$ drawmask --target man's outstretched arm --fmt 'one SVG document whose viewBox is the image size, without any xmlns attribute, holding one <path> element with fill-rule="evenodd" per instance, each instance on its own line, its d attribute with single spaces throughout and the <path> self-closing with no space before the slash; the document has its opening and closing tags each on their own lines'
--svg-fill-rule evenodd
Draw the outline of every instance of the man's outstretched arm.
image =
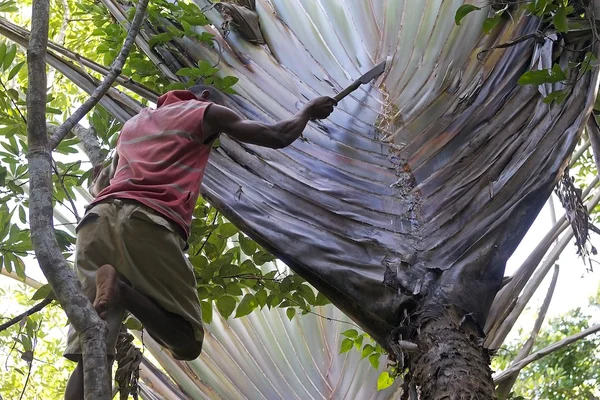
<svg viewBox="0 0 600 400">
<path fill-rule="evenodd" d="M 333 111 L 336 101 L 329 97 L 319 97 L 310 102 L 297 114 L 292 118 L 273 124 L 266 124 L 254 121 L 242 119 L 238 114 L 228 108 L 214 104 L 207 110 L 204 119 L 204 137 L 208 137 L 218 133 L 224 133 L 242 142 L 273 148 L 283 148 L 295 141 L 303 132 L 309 120 L 327 118 Z"/>
</svg>

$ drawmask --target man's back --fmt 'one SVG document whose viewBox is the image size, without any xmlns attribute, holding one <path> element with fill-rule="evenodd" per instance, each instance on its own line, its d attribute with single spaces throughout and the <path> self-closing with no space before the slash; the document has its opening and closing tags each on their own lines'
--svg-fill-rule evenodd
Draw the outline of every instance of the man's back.
<svg viewBox="0 0 600 400">
<path fill-rule="evenodd" d="M 210 152 L 212 139 L 204 137 L 203 128 L 204 113 L 213 103 L 198 101 L 192 93 L 185 91 L 172 91 L 159 98 L 157 109 L 146 108 L 124 125 L 117 145 L 118 163 L 110 185 L 99 193 L 92 206 L 108 198 L 134 199 L 180 225 L 187 237 L 192 215 L 199 193 L 199 189 Z"/>
</svg>

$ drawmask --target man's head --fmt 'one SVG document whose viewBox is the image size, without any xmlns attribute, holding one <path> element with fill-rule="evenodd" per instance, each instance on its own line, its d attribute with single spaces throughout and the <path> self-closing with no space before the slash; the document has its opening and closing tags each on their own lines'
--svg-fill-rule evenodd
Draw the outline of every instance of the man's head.
<svg viewBox="0 0 600 400">
<path fill-rule="evenodd" d="M 189 88 L 188 90 L 195 94 L 199 100 L 204 101 L 208 101 L 213 102 L 217 104 L 224 105 L 224 95 L 218 90 L 212 86 L 206 85 L 196 85 Z"/>
</svg>

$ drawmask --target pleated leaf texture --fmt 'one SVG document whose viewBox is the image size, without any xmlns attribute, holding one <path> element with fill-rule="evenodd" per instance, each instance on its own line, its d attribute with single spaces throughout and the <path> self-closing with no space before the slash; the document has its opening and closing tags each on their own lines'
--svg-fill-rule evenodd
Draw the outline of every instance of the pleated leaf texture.
<svg viewBox="0 0 600 400">
<path fill-rule="evenodd" d="M 396 328 L 405 326 L 417 306 L 425 309 L 429 300 L 452 306 L 459 316 L 472 315 L 481 328 L 500 285 L 505 264 L 545 202 L 573 150 L 594 103 L 598 80 L 598 68 L 580 74 L 564 103 L 545 104 L 542 100 L 554 90 L 564 89 L 564 84 L 520 85 L 517 80 L 528 70 L 551 68 L 556 61 L 565 70 L 570 60 L 582 59 L 584 48 L 598 56 L 600 45 L 582 35 L 572 51 L 558 43 L 550 31 L 545 40 L 518 40 L 513 46 L 494 48 L 536 32 L 541 26 L 540 20 L 516 9 L 489 34 L 483 34 L 482 24 L 489 15 L 487 8 L 469 14 L 457 26 L 455 15 L 463 0 L 402 1 L 391 0 L 257 0 L 255 4 L 265 45 L 248 43 L 232 29 L 224 39 L 215 28 L 223 24 L 223 17 L 207 0 L 193 0 L 213 24 L 193 29 L 214 34 L 217 45 L 210 47 L 189 37 L 173 38 L 179 49 L 147 45 L 152 36 L 176 22 L 166 20 L 160 28 L 146 24 L 136 42 L 169 79 L 177 82 L 179 70 L 205 59 L 218 67 L 222 75 L 240 78 L 227 103 L 249 118 L 271 123 L 291 116 L 316 95 L 334 95 L 380 62 L 392 57 L 383 75 L 344 98 L 328 120 L 311 122 L 301 138 L 285 149 L 275 150 L 240 143 L 224 136 L 209 158 L 202 193 L 233 222 L 300 274 L 383 346 L 395 338 Z M 122 122 L 140 110 L 137 102 L 111 93 L 100 102 Z M 96 84 L 76 67 L 51 55 L 48 62 L 89 93 Z M 118 22 L 126 22 L 128 6 L 115 0 L 101 0 Z M 25 35 L 14 27 L 3 27 L 3 34 L 22 43 Z M 155 102 L 156 97 L 141 89 L 137 93 Z"/>
<path fill-rule="evenodd" d="M 537 31 L 541 21 L 517 11 L 487 36 L 481 30 L 487 10 L 471 13 L 457 27 L 453 17 L 464 1 L 336 0 L 257 0 L 256 5 L 266 46 L 251 45 L 231 31 L 222 55 L 186 37 L 180 42 L 191 60 L 219 61 L 222 74 L 238 76 L 234 100 L 239 110 L 250 118 L 273 122 L 293 115 L 311 98 L 321 95 L 334 95 L 375 65 L 391 56 L 391 63 L 380 78 L 343 100 L 329 119 L 310 123 L 302 139 L 282 150 L 265 149 L 221 137 L 221 147 L 212 154 L 204 183 L 204 194 L 234 222 L 308 280 L 382 344 L 423 297 L 447 298 L 457 309 L 474 314 L 481 327 L 501 282 L 506 262 L 544 204 L 575 145 L 595 99 L 598 72 L 585 72 L 563 104 L 544 104 L 543 99 L 552 90 L 564 88 L 560 83 L 538 86 L 517 84 L 524 71 L 551 67 L 557 46 L 550 38 L 543 43 L 528 39 L 508 48 L 479 52 Z M 205 12 L 216 27 L 221 24 L 221 15 L 213 10 Z M 564 66 L 575 55 L 564 50 L 558 61 Z M 208 2 L 196 0 L 198 6 L 207 10 Z"/>
</svg>

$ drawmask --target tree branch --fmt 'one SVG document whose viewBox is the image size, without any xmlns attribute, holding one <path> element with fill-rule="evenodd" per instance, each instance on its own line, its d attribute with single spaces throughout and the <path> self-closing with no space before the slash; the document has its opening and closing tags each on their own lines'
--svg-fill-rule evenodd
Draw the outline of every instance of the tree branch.
<svg viewBox="0 0 600 400">
<path fill-rule="evenodd" d="M 110 71 L 99 86 L 97 87 L 89 98 L 60 126 L 50 140 L 50 145 L 52 149 L 56 148 L 66 135 L 99 101 L 107 92 L 120 74 L 123 66 L 129 54 L 131 48 L 139 31 L 144 18 L 148 0 L 139 0 L 133 20 L 130 29 L 122 47 L 115 61 L 112 63 Z"/>
<path fill-rule="evenodd" d="M 559 267 L 556 263 L 552 280 L 549 286 L 546 297 L 541 307 L 530 336 L 513 361 L 512 364 L 513 365 L 522 360 L 530 353 L 534 345 L 544 320 L 548 309 L 552 299 L 559 275 Z M 496 392 L 498 398 L 503 399 L 507 398 L 519 375 L 519 370 L 510 376 L 498 385 Z"/>
<path fill-rule="evenodd" d="M 84 152 L 94 167 L 102 164 L 106 157 L 105 151 L 103 152 L 96 134 L 92 127 L 86 128 L 79 124 L 77 124 L 70 130 L 80 141 L 83 147 Z M 59 127 L 51 124 L 47 124 L 48 134 L 51 136 L 55 135 Z"/>
<path fill-rule="evenodd" d="M 577 341 L 595 333 L 600 332 L 600 324 L 597 324 L 589 328 L 576 334 L 566 338 L 551 345 L 527 357 L 494 377 L 494 383 L 498 384 L 509 377 L 512 374 L 522 369 L 532 362 L 536 361 Z"/>
<path fill-rule="evenodd" d="M 62 255 L 57 242 L 53 225 L 51 158 L 47 135 L 45 114 L 47 81 L 46 70 L 46 51 L 48 40 L 49 16 L 49 0 L 34 0 L 32 5 L 31 26 L 31 35 L 27 51 L 28 81 L 27 107 L 28 115 L 27 127 L 29 151 L 28 156 L 30 179 L 30 216 L 31 238 L 39 264 L 74 328 L 79 333 L 82 343 L 85 394 L 86 400 L 110 400 L 110 377 L 108 373 L 105 338 L 107 331 L 106 323 L 100 318 L 83 292 L 80 282 Z"/>
<path fill-rule="evenodd" d="M 20 322 L 24 317 L 31 315 L 41 310 L 54 300 L 50 298 L 46 298 L 28 310 L 19 315 L 0 325 L 0 332 L 1 332 Z"/>
</svg>

